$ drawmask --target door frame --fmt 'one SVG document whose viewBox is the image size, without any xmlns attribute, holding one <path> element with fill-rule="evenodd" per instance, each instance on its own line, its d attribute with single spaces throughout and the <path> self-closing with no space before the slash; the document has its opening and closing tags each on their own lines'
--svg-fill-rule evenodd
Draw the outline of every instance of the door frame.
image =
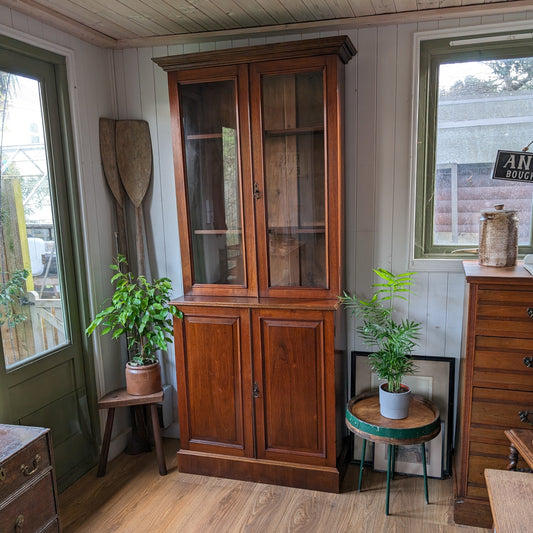
<svg viewBox="0 0 533 533">
<path fill-rule="evenodd" d="M 88 404 L 88 411 L 93 437 L 93 446 L 96 451 L 100 434 L 99 419 L 96 405 L 97 401 L 93 346 L 88 339 L 84 332 L 90 321 L 90 308 L 85 251 L 80 203 L 76 151 L 71 110 L 72 101 L 69 94 L 69 75 L 74 73 L 69 66 L 73 59 L 73 52 L 59 47 L 50 47 L 49 43 L 30 44 L 0 33 L 0 47 L 29 57 L 35 60 L 45 61 L 53 65 L 56 86 L 58 117 L 56 134 L 52 142 L 59 142 L 59 150 L 62 154 L 64 181 L 62 190 L 52 184 L 52 194 L 62 197 L 61 205 L 67 206 L 69 222 L 68 251 L 71 255 L 73 285 L 72 289 L 77 297 L 77 312 L 79 316 L 79 332 L 75 332 L 79 338 Z M 3 354 L 0 358 L 0 419 L 6 420 L 11 409 L 7 389 L 7 376 Z"/>
</svg>

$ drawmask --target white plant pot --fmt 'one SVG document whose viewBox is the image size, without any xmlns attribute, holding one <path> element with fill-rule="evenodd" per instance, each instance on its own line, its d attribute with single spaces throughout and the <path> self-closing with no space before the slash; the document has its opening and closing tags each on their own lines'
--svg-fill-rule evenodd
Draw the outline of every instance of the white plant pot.
<svg viewBox="0 0 533 533">
<path fill-rule="evenodd" d="M 382 383 L 379 388 L 379 393 L 380 413 L 383 417 L 391 419 L 405 419 L 408 415 L 411 396 L 411 390 L 408 386 L 401 384 L 402 392 L 397 393 L 393 393 L 386 391 L 387 383 Z"/>
</svg>

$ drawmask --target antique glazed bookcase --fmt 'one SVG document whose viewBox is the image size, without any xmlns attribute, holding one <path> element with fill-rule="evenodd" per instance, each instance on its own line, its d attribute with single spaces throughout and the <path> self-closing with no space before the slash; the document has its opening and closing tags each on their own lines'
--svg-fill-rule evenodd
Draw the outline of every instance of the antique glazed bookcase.
<svg viewBox="0 0 533 533">
<path fill-rule="evenodd" d="M 181 445 L 177 458 L 180 471 L 258 481 L 338 492 L 340 481 L 339 463 L 345 433 L 343 419 L 346 396 L 345 354 L 335 348 L 335 323 L 342 278 L 343 174 L 343 67 L 356 52 L 348 37 L 341 36 L 153 59 L 168 73 L 181 253 L 185 296 L 176 302 L 185 317 L 175 322 L 176 364 Z"/>
</svg>

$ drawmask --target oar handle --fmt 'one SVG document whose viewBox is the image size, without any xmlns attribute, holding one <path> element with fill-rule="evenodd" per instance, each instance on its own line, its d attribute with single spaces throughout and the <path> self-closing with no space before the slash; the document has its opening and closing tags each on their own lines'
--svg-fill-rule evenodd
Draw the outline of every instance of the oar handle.
<svg viewBox="0 0 533 533">
<path fill-rule="evenodd" d="M 136 222 L 136 238 L 137 260 L 137 265 L 138 275 L 145 275 L 145 263 L 144 259 L 145 255 L 144 246 L 144 232 L 143 223 L 142 208 L 142 204 L 135 208 Z"/>
</svg>

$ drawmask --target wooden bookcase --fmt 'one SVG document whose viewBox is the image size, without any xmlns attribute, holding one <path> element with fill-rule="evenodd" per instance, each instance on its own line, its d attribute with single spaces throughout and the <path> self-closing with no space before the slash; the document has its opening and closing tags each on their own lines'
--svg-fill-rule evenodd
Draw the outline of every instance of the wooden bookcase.
<svg viewBox="0 0 533 533">
<path fill-rule="evenodd" d="M 176 362 L 181 441 L 177 464 L 182 471 L 333 491 L 339 491 L 340 477 L 338 465 L 344 433 L 343 414 L 346 398 L 346 356 L 335 349 L 335 322 L 342 283 L 343 204 L 343 119 L 343 67 L 356 52 L 348 38 L 344 36 L 160 58 L 153 60 L 168 72 L 180 240 L 185 296 L 176 303 L 184 313 L 184 319 L 175 321 Z"/>
<path fill-rule="evenodd" d="M 505 469 L 509 463 L 509 441 L 503 432 L 508 429 L 532 427 L 520 419 L 520 412 L 531 410 L 533 405 L 533 369 L 530 364 L 533 350 L 533 277 L 523 267 L 520 261 L 516 267 L 498 268 L 481 266 L 475 261 L 464 261 L 463 265 L 466 275 L 468 292 L 464 340 L 464 350 L 461 361 L 461 387 L 459 395 L 460 415 L 455 460 L 456 487 L 454 516 L 455 522 L 489 528 L 493 525 L 484 475 L 484 469 Z"/>
</svg>

